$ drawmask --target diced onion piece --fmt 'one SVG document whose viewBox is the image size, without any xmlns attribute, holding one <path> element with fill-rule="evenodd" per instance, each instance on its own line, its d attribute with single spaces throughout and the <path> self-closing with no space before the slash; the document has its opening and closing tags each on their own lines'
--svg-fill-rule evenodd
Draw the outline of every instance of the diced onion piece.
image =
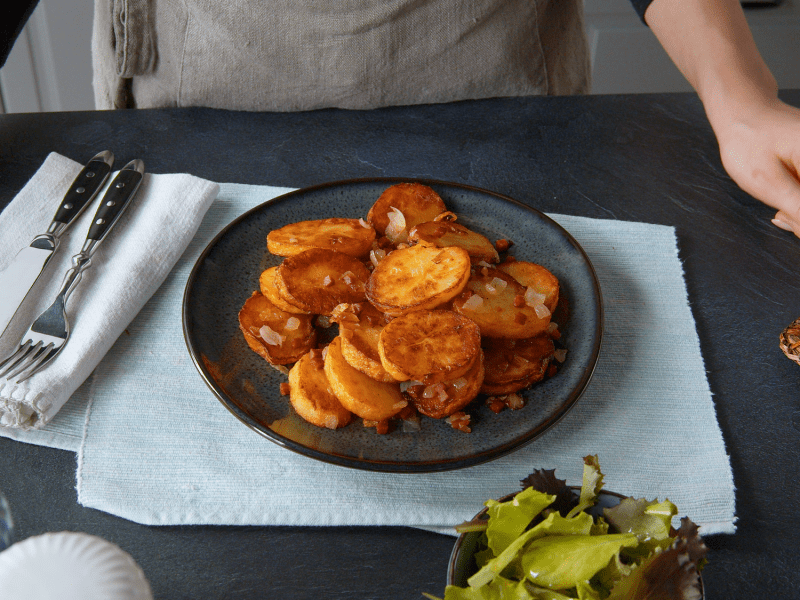
<svg viewBox="0 0 800 600">
<path fill-rule="evenodd" d="M 474 311 L 479 309 L 483 302 L 483 298 L 478 294 L 474 294 L 467 300 L 466 300 L 462 306 L 462 309 L 470 311 Z"/>
<path fill-rule="evenodd" d="M 413 416 L 407 418 L 403 418 L 401 428 L 402 432 L 407 433 L 416 433 L 421 431 L 421 425 L 419 415 L 413 412 Z"/>
<path fill-rule="evenodd" d="M 259 333 L 262 339 L 269 345 L 278 346 L 282 345 L 283 341 L 285 340 L 285 336 L 281 335 L 266 325 L 264 325 L 260 328 Z"/>
<path fill-rule="evenodd" d="M 343 273 L 342 277 L 343 281 L 349 285 L 353 283 L 353 279 L 355 275 L 350 271 L 346 271 L 348 272 Z"/>
<path fill-rule="evenodd" d="M 548 333 L 552 333 L 556 330 L 558 329 L 558 324 L 555 322 L 550 322 L 547 329 Z"/>
<path fill-rule="evenodd" d="M 327 287 L 328 286 L 332 285 L 333 282 L 331 277 L 328 275 L 327 274 L 323 280 L 323 285 Z"/>
<path fill-rule="evenodd" d="M 422 394 L 422 398 L 428 399 L 433 398 L 435 394 L 436 396 L 437 391 L 436 389 L 437 385 L 429 385 L 431 386 L 426 386 Z"/>
<path fill-rule="evenodd" d="M 400 409 L 404 408 L 408 405 L 408 401 L 401 401 L 394 403 L 392 406 L 392 408 L 399 411 Z"/>
<path fill-rule="evenodd" d="M 516 393 L 512 393 L 505 397 L 505 402 L 508 407 L 513 410 L 516 410 L 524 407 L 525 402 L 521 395 Z"/>
<path fill-rule="evenodd" d="M 407 381 L 400 382 L 400 388 L 401 392 L 405 392 L 411 387 L 425 385 L 418 381 L 411 380 Z"/>
<path fill-rule="evenodd" d="M 485 284 L 485 288 L 487 292 L 488 293 L 494 295 L 497 293 L 497 288 L 490 282 Z"/>
<path fill-rule="evenodd" d="M 567 350 L 565 349 L 557 349 L 554 353 L 554 357 L 558 362 L 562 363 L 564 362 L 566 358 Z"/>
<path fill-rule="evenodd" d="M 326 345 L 322 350 L 321 355 L 324 362 L 328 352 L 328 346 Z"/>
<path fill-rule="evenodd" d="M 544 300 L 546 299 L 546 295 L 538 293 L 532 288 L 528 287 L 526 290 L 524 297 L 527 304 L 532 307 L 538 304 L 544 304 Z"/>
<path fill-rule="evenodd" d="M 499 290 L 503 290 L 507 287 L 507 283 L 505 280 L 495 277 L 492 281 L 491 283 Z"/>
<path fill-rule="evenodd" d="M 460 390 L 465 387 L 468 383 L 467 379 L 461 377 L 451 382 L 453 386 L 456 390 Z"/>
<path fill-rule="evenodd" d="M 391 211 L 387 215 L 389 222 L 386 228 L 385 233 L 386 236 L 390 241 L 395 242 L 406 229 L 406 220 L 402 212 L 395 207 L 391 207 Z"/>
<path fill-rule="evenodd" d="M 370 260 L 373 266 L 377 267 L 379 262 L 385 258 L 386 254 L 385 250 L 378 248 L 370 251 Z"/>
<path fill-rule="evenodd" d="M 533 307 L 536 314 L 538 318 L 543 319 L 550 316 L 551 314 L 550 310 L 543 304 L 537 304 L 533 306 Z"/>
<path fill-rule="evenodd" d="M 370 224 L 366 222 L 363 218 L 360 218 L 359 221 L 360 225 L 365 228 L 370 228 L 371 226 Z"/>
<path fill-rule="evenodd" d="M 491 267 L 491 265 L 485 261 L 482 260 L 477 263 L 477 266 L 485 267 L 487 268 Z"/>
<path fill-rule="evenodd" d="M 287 321 L 285 325 L 284 330 L 290 331 L 294 331 L 298 329 L 300 325 L 300 320 L 295 317 L 290 317 Z"/>
</svg>

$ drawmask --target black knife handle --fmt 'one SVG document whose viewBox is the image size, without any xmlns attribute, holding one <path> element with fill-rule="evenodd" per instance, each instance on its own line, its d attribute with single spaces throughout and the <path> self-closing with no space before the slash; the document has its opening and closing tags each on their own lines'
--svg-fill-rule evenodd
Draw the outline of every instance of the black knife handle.
<svg viewBox="0 0 800 600">
<path fill-rule="evenodd" d="M 113 163 L 113 153 L 106 151 L 97 155 L 90 160 L 73 182 L 61 203 L 54 217 L 53 222 L 69 225 L 76 219 L 104 185 L 111 171 Z"/>
<path fill-rule="evenodd" d="M 144 165 L 140 159 L 129 162 L 119 173 L 109 186 L 94 217 L 87 236 L 87 240 L 101 241 L 116 222 L 128 205 L 138 189 L 142 181 L 144 173 Z"/>
</svg>

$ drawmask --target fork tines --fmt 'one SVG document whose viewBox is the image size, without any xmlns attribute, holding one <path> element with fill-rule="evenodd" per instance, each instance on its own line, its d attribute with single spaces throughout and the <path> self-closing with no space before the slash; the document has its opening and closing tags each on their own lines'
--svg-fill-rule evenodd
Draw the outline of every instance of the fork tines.
<svg viewBox="0 0 800 600">
<path fill-rule="evenodd" d="M 20 383 L 35 373 L 57 354 L 60 348 L 55 341 L 49 341 L 45 339 L 41 339 L 35 343 L 29 338 L 24 344 L 20 345 L 17 351 L 0 364 L 0 377 L 5 377 L 10 380 L 19 374 L 16 383 Z M 51 336 L 42 336 L 43 338 Z"/>
</svg>

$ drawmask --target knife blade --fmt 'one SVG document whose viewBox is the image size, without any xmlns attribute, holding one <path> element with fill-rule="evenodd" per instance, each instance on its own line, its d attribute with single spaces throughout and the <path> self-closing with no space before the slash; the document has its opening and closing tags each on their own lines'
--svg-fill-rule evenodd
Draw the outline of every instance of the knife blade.
<svg viewBox="0 0 800 600">
<path fill-rule="evenodd" d="M 114 160 L 113 152 L 103 151 L 94 156 L 83 168 L 70 186 L 59 206 L 50 225 L 45 233 L 35 236 L 29 245 L 21 250 L 7 267 L 0 274 L 0 336 L 2 334 L 58 247 L 60 236 L 78 217 L 102 188 L 111 172 Z"/>
</svg>

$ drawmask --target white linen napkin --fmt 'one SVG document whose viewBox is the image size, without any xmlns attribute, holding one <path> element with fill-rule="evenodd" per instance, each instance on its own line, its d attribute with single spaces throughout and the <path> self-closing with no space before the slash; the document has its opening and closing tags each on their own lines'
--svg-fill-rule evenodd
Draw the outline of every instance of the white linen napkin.
<svg viewBox="0 0 800 600">
<path fill-rule="evenodd" d="M 192 242 L 167 278 L 90 377 L 48 427 L 37 431 L 0 430 L 0 434 L 27 442 L 78 451 L 77 487 L 79 503 L 144 524 L 319 525 L 404 525 L 454 534 L 452 526 L 472 517 L 488 498 L 496 498 L 518 489 L 519 481 L 536 468 L 556 469 L 557 477 L 580 483 L 583 455 L 599 454 L 607 489 L 639 497 L 670 499 L 707 534 L 735 532 L 735 496 L 730 462 L 716 417 L 678 255 L 675 230 L 671 227 L 550 214 L 578 240 L 594 264 L 606 302 L 603 349 L 591 384 L 573 409 L 538 440 L 496 461 L 452 472 L 407 475 L 366 472 L 321 463 L 284 449 L 254 433 L 230 414 L 206 387 L 189 358 L 181 332 L 181 301 L 189 272 L 205 246 L 229 222 L 252 207 L 290 190 L 284 188 L 223 184 Z"/>
<path fill-rule="evenodd" d="M 80 283 L 68 300 L 67 311 L 72 335 L 60 355 L 45 368 L 20 384 L 0 377 L 0 427 L 39 429 L 46 425 L 90 374 L 126 327 L 164 280 L 193 237 L 206 211 L 218 192 L 218 184 L 185 174 L 156 175 L 146 174 L 136 196 L 108 236 L 98 247 Z M 20 249 L 28 245 L 34 236 L 46 231 L 63 197 L 83 165 L 52 152 L 32 178 L 0 215 L 0 270 L 5 269 Z M 57 251 L 0 338 L 0 360 L 14 352 L 30 324 L 54 299 L 71 264 L 71 257 L 80 251 L 98 203 L 96 199 L 62 237 Z"/>
</svg>

